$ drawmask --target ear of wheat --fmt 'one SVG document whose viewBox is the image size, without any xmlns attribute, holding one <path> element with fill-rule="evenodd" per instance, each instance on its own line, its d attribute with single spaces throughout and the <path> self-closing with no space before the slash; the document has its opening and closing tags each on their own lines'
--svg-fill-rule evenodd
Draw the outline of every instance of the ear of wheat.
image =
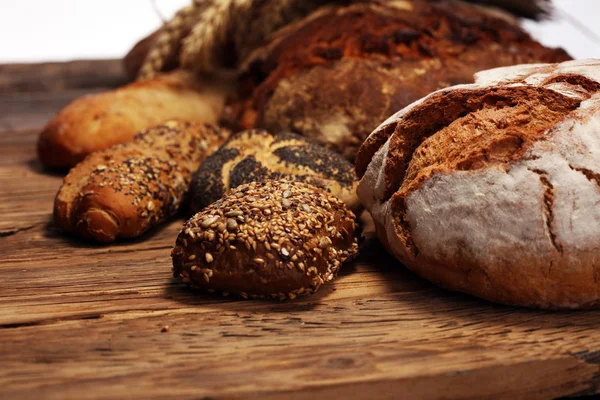
<svg viewBox="0 0 600 400">
<path fill-rule="evenodd" d="M 156 40 L 144 60 L 139 72 L 139 79 L 149 79 L 155 76 L 158 72 L 162 71 L 168 59 L 176 56 L 176 53 L 179 48 L 179 43 L 194 24 L 203 9 L 195 3 L 178 11 L 172 19 L 163 25 Z"/>
<path fill-rule="evenodd" d="M 232 33 L 233 27 L 239 24 L 244 18 L 244 16 L 252 7 L 254 0 L 215 0 L 207 7 L 206 7 L 189 34 L 183 41 L 182 50 L 180 57 L 180 63 L 185 68 L 194 70 L 198 72 L 210 71 L 219 66 L 215 56 L 219 48 L 223 46 Z"/>
</svg>

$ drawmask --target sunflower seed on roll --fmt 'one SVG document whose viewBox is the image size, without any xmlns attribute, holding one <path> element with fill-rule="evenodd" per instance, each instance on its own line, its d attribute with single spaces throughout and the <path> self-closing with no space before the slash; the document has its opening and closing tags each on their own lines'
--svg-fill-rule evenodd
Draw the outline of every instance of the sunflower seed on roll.
<svg viewBox="0 0 600 400">
<path fill-rule="evenodd" d="M 324 283 L 334 280 L 343 263 L 355 257 L 358 251 L 357 230 L 354 215 L 343 202 L 323 190 L 305 183 L 281 180 L 271 181 L 241 185 L 187 221 L 178 237 L 172 253 L 174 276 L 195 287 L 225 294 L 233 293 L 245 298 L 258 298 L 293 299 L 300 295 L 313 293 Z"/>
</svg>

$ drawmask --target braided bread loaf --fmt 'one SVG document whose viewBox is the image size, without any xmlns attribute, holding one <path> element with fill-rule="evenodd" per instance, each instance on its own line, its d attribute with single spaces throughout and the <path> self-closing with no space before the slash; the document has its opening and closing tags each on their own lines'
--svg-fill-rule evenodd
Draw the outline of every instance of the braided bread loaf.
<svg viewBox="0 0 600 400">
<path fill-rule="evenodd" d="M 298 182 L 305 182 L 325 190 L 345 202 L 352 211 L 356 212 L 362 208 L 356 196 L 356 179 L 353 166 L 340 155 L 313 142 L 302 136 L 286 133 L 275 135 L 263 130 L 251 130 L 238 133 L 230 138 L 220 149 L 205 160 L 194 175 L 190 189 L 191 207 L 194 212 L 198 212 L 219 199 L 231 189 L 246 183 L 285 179 Z"/>
</svg>

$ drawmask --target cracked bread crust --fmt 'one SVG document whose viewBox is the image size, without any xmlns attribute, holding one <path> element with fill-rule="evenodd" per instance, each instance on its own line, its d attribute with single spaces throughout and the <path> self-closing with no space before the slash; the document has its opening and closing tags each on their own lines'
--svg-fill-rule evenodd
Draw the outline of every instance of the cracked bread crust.
<svg viewBox="0 0 600 400">
<path fill-rule="evenodd" d="M 231 189 L 246 183 L 285 179 L 307 183 L 325 190 L 344 201 L 351 210 L 358 212 L 362 208 L 356 194 L 357 181 L 352 164 L 338 154 L 304 137 L 291 133 L 285 133 L 274 135 L 265 130 L 248 130 L 232 136 L 220 149 L 205 160 L 194 175 L 191 186 L 191 207 L 193 212 L 198 212 L 219 199 Z"/>
<path fill-rule="evenodd" d="M 600 266 L 596 258 L 600 248 L 600 135 L 600 61 L 585 60 L 543 65 L 526 65 L 485 71 L 477 75 L 475 84 L 458 86 L 436 92 L 400 111 L 375 130 L 359 151 L 357 169 L 360 179 L 358 195 L 375 220 L 378 234 L 385 246 L 407 267 L 443 287 L 472 294 L 495 302 L 551 309 L 595 308 L 600 305 Z"/>
<path fill-rule="evenodd" d="M 378 2 L 323 7 L 301 20 L 282 29 L 274 35 L 269 43 L 258 49 L 242 63 L 240 99 L 231 103 L 229 119 L 240 121 L 243 128 L 263 127 L 272 131 L 290 130 L 317 140 L 353 160 L 361 143 L 385 116 L 438 89 L 460 83 L 472 82 L 474 72 L 499 66 L 533 62 L 560 62 L 570 58 L 564 51 L 545 48 L 530 38 L 511 17 L 504 13 L 458 1 L 434 2 L 414 1 Z"/>
</svg>

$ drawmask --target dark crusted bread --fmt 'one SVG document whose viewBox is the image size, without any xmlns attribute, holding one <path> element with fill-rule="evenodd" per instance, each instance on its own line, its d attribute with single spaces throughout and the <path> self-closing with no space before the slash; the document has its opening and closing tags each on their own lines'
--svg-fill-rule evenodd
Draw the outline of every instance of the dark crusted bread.
<svg viewBox="0 0 600 400">
<path fill-rule="evenodd" d="M 570 59 L 564 51 L 545 48 L 530 37 L 510 15 L 497 10 L 454 0 L 436 1 L 405 0 L 392 2 L 372 2 L 361 4 L 326 6 L 277 32 L 266 45 L 258 49 L 243 62 L 239 96 L 227 108 L 228 118 L 239 121 L 243 129 L 258 126 L 275 132 L 292 130 L 332 147 L 352 160 L 360 144 L 384 117 L 435 90 L 459 83 L 472 82 L 472 75 L 479 70 L 528 62 L 556 62 Z"/>
<path fill-rule="evenodd" d="M 261 183 L 256 182 L 239 186 L 223 198 L 197 214 L 184 225 L 172 252 L 174 276 L 193 286 L 224 294 L 233 293 L 245 298 L 275 298 L 281 300 L 315 292 L 324 283 L 333 280 L 343 263 L 353 258 L 358 250 L 355 216 L 341 201 L 323 190 L 301 182 L 279 181 L 268 181 Z"/>
<path fill-rule="evenodd" d="M 600 61 L 589 60 L 542 65 L 526 65 L 486 71 L 477 75 L 476 84 L 458 86 L 436 92 L 395 114 L 374 131 L 360 149 L 356 169 L 361 179 L 358 191 L 360 199 L 373 217 L 381 241 L 404 265 L 441 286 L 473 294 L 497 302 L 543 308 L 586 308 L 600 306 L 600 264 L 596 261 L 600 247 L 600 84 Z"/>
<path fill-rule="evenodd" d="M 229 132 L 210 125 L 181 121 L 169 121 L 163 125 L 148 129 L 136 135 L 133 142 L 114 146 L 91 155 L 72 169 L 66 177 L 56 197 L 54 207 L 54 217 L 56 224 L 66 231 L 76 233 L 84 237 L 107 243 L 120 238 L 132 238 L 140 235 L 175 214 L 188 191 L 192 173 L 208 155 L 214 152 L 228 138 Z"/>
<path fill-rule="evenodd" d="M 346 203 L 351 210 L 357 212 L 361 207 L 356 194 L 356 180 L 353 166 L 337 153 L 316 144 L 312 141 L 299 135 L 288 133 L 274 135 L 264 130 L 249 130 L 234 135 L 215 153 L 206 159 L 194 175 L 190 190 L 192 211 L 198 212 L 222 197 L 227 191 L 242 184 L 256 181 L 277 180 L 283 179 L 304 182 L 326 190 Z"/>
</svg>

